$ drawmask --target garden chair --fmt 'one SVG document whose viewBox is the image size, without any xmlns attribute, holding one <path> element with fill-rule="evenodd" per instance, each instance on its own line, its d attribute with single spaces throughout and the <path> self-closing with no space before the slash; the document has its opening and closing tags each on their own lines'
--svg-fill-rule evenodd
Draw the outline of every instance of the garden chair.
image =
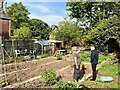
<svg viewBox="0 0 120 90">
<path fill-rule="evenodd" d="M 18 57 L 20 54 L 20 50 L 15 50 L 15 57 Z"/>
</svg>

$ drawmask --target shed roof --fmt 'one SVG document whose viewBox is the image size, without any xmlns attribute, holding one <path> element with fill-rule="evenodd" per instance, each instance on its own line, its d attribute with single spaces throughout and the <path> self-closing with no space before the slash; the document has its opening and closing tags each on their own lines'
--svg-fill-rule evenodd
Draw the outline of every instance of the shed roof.
<svg viewBox="0 0 120 90">
<path fill-rule="evenodd" d="M 50 41 L 52 43 L 61 43 L 63 41 L 53 40 L 47 40 Z"/>
<path fill-rule="evenodd" d="M 63 41 L 51 40 L 39 40 L 34 42 L 37 43 L 43 46 L 48 46 L 53 44 L 51 43 L 61 43 Z"/>
<path fill-rule="evenodd" d="M 52 45 L 50 41 L 46 40 L 38 40 L 40 41 L 35 41 L 35 43 L 37 43 L 43 46 L 45 46 Z"/>
</svg>

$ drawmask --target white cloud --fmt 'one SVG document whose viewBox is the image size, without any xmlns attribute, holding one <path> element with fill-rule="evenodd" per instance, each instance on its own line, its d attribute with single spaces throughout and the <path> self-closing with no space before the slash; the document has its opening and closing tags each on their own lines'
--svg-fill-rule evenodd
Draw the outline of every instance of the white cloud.
<svg viewBox="0 0 120 90">
<path fill-rule="evenodd" d="M 51 10 L 47 7 L 40 5 L 35 5 L 31 3 L 24 3 L 26 7 L 36 10 L 39 15 L 46 15 L 51 14 Z M 34 13 L 34 11 L 32 10 L 29 12 Z"/>
<path fill-rule="evenodd" d="M 62 19 L 63 21 L 63 16 L 61 15 L 57 15 L 56 16 L 55 11 L 51 10 L 49 6 L 45 6 L 41 4 L 37 4 L 33 3 L 23 2 L 23 5 L 25 5 L 27 9 L 28 9 L 31 14 L 28 16 L 31 18 L 35 18 L 43 20 L 45 22 L 50 26 L 54 24 L 58 24 Z M 62 8 L 60 12 L 62 13 L 65 13 L 65 10 L 63 9 Z M 17 0 L 15 1 L 19 1 L 21 0 Z"/>
<path fill-rule="evenodd" d="M 22 3 L 27 7 L 32 9 L 30 12 L 32 13 L 28 16 L 31 18 L 35 18 L 43 20 L 45 22 L 50 26 L 54 24 L 56 24 L 61 21 L 63 17 L 61 16 L 55 15 L 51 13 L 53 13 L 50 9 L 49 7 L 40 5 L 41 4 L 36 5 L 32 3 L 24 3 L 26 2 Z M 35 11 L 36 10 L 34 14 L 33 7 Z M 37 10 L 37 14 L 36 12 Z"/>
<path fill-rule="evenodd" d="M 39 5 L 35 5 L 32 3 L 25 3 L 24 1 L 25 6 L 32 9 L 34 8 L 34 10 L 37 10 L 37 14 L 35 11 L 35 14 L 33 10 L 29 12 L 31 12 L 32 13 L 28 16 L 31 18 L 35 18 L 43 20 L 45 22 L 50 26 L 54 24 L 58 24 L 63 18 L 63 16 L 55 15 L 53 14 L 52 9 L 51 11 L 49 7 L 38 4 Z M 64 10 L 64 12 L 65 12 L 65 11 Z"/>
<path fill-rule="evenodd" d="M 28 16 L 31 18 L 35 18 L 43 20 L 45 22 L 50 26 L 56 24 L 58 24 L 62 19 L 63 21 L 63 17 L 62 16 L 52 15 L 40 16 L 34 15 L 36 14 L 32 14 Z"/>
</svg>

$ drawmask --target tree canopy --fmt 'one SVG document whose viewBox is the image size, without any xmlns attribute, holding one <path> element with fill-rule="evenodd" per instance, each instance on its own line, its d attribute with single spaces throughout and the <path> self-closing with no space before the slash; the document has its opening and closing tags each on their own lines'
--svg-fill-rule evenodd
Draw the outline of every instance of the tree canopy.
<svg viewBox="0 0 120 90">
<path fill-rule="evenodd" d="M 19 29 L 14 30 L 13 35 L 13 36 L 15 39 L 28 40 L 32 38 L 32 36 L 31 32 L 29 28 L 24 26 L 25 27 L 22 27 Z"/>
<path fill-rule="evenodd" d="M 30 13 L 27 9 L 22 3 L 22 2 L 18 3 L 15 3 L 7 7 L 6 11 L 10 17 L 11 21 L 11 29 L 13 34 L 14 30 L 19 29 L 24 26 L 27 27 L 29 27 L 30 30 L 32 34 L 33 39 L 35 37 L 36 37 L 40 39 L 48 39 L 49 35 L 49 34 L 51 30 L 47 23 L 46 23 L 39 19 L 30 19 L 28 16 Z"/>
<path fill-rule="evenodd" d="M 79 21 L 77 22 L 82 21 L 80 22 L 86 21 L 86 20 L 90 22 L 90 26 L 93 27 L 94 27 L 94 25 L 100 21 L 100 20 L 109 18 L 109 16 L 118 15 L 119 15 L 119 10 L 120 4 L 116 2 L 67 2 L 66 4 L 68 7 L 67 11 L 69 11 L 68 15 L 72 18 L 75 18 Z"/>
<path fill-rule="evenodd" d="M 112 16 L 107 19 L 100 20 L 102 21 L 98 23 L 94 29 L 88 31 L 87 35 L 84 36 L 84 40 L 88 42 L 89 43 L 93 44 L 98 45 L 101 50 L 103 50 L 105 46 L 106 40 L 108 39 L 109 40 L 111 38 L 115 39 L 119 41 L 120 39 L 120 19 L 117 15 L 113 15 L 115 16 Z"/>
<path fill-rule="evenodd" d="M 29 22 L 29 27 L 32 33 L 32 36 L 35 37 L 39 37 L 41 39 L 48 39 L 49 38 L 49 34 L 51 30 L 47 23 L 46 23 L 39 19 L 30 19 Z"/>
<path fill-rule="evenodd" d="M 29 17 L 28 16 L 30 13 L 22 3 L 22 2 L 18 3 L 15 3 L 10 6 L 7 7 L 6 11 L 9 16 L 10 16 L 11 22 L 11 26 L 12 32 L 14 29 L 18 29 L 23 26 L 27 26 L 28 24 L 27 25 Z"/>
<path fill-rule="evenodd" d="M 56 34 L 56 39 L 58 40 L 62 40 L 66 46 L 80 45 L 79 44 L 79 43 L 81 39 L 82 33 L 79 29 L 76 23 L 72 23 L 70 20 L 66 20 L 65 18 L 65 20 L 60 22 L 60 23 L 57 25 L 61 28 L 53 33 Z"/>
</svg>

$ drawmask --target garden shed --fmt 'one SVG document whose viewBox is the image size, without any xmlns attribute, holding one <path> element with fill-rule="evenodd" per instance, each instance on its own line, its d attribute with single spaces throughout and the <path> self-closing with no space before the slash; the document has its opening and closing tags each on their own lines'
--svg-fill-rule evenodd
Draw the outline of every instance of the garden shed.
<svg viewBox="0 0 120 90">
<path fill-rule="evenodd" d="M 0 14 L 0 25 L 1 23 L 0 27 L 1 31 L 0 29 L 0 36 L 2 36 L 2 39 L 9 39 L 10 35 L 10 27 L 11 23 L 10 19 L 6 13 L 4 12 Z"/>
<path fill-rule="evenodd" d="M 35 41 L 35 43 L 34 47 L 36 48 L 37 52 L 41 54 L 48 53 L 53 54 L 58 50 L 60 50 L 62 45 L 62 41 L 54 40 L 39 40 Z"/>
</svg>

